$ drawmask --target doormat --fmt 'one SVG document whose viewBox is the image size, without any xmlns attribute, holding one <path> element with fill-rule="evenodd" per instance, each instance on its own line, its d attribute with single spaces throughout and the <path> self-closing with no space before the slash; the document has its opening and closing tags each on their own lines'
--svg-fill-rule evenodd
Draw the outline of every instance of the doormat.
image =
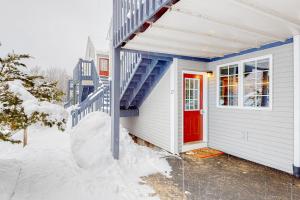
<svg viewBox="0 0 300 200">
<path fill-rule="evenodd" d="M 213 149 L 209 148 L 200 148 L 202 149 L 198 149 L 186 152 L 186 155 L 190 155 L 196 158 L 210 158 L 218 156 L 224 154 L 223 152 Z"/>
</svg>

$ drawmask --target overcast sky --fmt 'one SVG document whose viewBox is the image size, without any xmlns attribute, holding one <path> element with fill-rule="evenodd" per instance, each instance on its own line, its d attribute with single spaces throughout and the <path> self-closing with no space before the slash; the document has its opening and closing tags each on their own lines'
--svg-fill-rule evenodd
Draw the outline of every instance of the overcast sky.
<svg viewBox="0 0 300 200">
<path fill-rule="evenodd" d="M 108 45 L 106 38 L 112 11 L 111 4 L 113 0 L 0 0 L 0 41 L 2 45 L 0 48 L 0 57 L 12 51 L 19 53 L 28 53 L 34 57 L 34 60 L 30 62 L 30 65 L 37 65 L 46 68 L 53 66 L 56 67 L 65 68 L 70 75 L 79 57 L 84 57 L 87 39 L 90 35 L 96 47 L 107 51 Z"/>
</svg>

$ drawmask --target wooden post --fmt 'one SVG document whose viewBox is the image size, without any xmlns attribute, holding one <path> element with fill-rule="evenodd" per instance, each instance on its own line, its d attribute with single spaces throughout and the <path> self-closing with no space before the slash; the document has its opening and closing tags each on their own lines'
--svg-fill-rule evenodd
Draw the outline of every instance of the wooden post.
<svg viewBox="0 0 300 200">
<path fill-rule="evenodd" d="M 24 129 L 23 138 L 23 147 L 25 147 L 26 146 L 28 142 L 28 138 L 27 127 Z"/>
</svg>

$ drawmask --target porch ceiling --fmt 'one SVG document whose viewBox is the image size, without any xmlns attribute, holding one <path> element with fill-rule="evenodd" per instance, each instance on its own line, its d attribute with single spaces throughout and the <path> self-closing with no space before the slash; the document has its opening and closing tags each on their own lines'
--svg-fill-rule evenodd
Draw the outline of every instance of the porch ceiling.
<svg viewBox="0 0 300 200">
<path fill-rule="evenodd" d="M 283 41 L 288 38 L 300 33 L 300 0 L 215 0 L 180 0 L 177 4 L 173 5 L 159 20 L 154 23 L 144 32 L 137 35 L 125 45 L 125 48 L 139 50 L 156 52 L 205 58 L 220 57 L 232 53 L 236 53 L 246 49 L 260 47 L 261 45 L 277 41 Z"/>
</svg>

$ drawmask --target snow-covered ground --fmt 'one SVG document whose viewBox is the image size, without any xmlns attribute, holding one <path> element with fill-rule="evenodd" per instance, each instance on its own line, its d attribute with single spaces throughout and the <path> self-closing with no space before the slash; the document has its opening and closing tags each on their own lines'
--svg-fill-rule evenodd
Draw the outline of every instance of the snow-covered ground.
<svg viewBox="0 0 300 200">
<path fill-rule="evenodd" d="M 36 127 L 29 128 L 29 145 L 23 149 L 21 145 L 13 145 L 9 143 L 0 142 L 0 200 L 97 200 L 101 199 L 110 200 L 155 199 L 159 198 L 148 196 L 155 191 L 145 184 L 140 184 L 141 180 L 140 177 L 159 172 L 168 175 L 171 169 L 164 157 L 166 153 L 153 151 L 145 147 L 139 146 L 133 143 L 126 131 L 122 128 L 120 142 L 120 161 L 113 160 L 110 153 L 110 119 L 105 113 L 95 112 L 86 117 L 73 129 L 69 129 L 63 133 L 55 129 Z"/>
</svg>

